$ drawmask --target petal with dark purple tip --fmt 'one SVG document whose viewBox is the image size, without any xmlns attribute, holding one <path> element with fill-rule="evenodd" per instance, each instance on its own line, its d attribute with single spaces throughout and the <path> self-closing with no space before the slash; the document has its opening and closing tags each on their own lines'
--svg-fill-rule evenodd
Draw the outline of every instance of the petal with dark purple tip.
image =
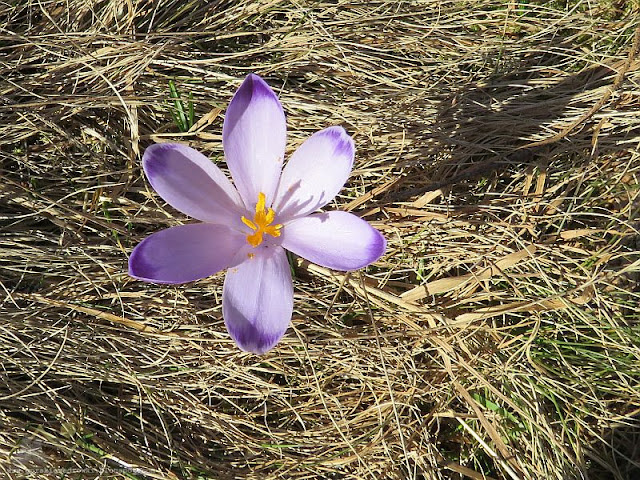
<svg viewBox="0 0 640 480">
<path fill-rule="evenodd" d="M 243 263 L 227 271 L 223 291 L 223 314 L 226 326 L 231 336 L 240 348 L 245 351 L 261 354 L 273 348 L 283 336 L 289 325 L 293 309 L 293 291 L 291 273 L 285 252 L 281 247 L 255 248 L 251 256 Z"/>
<path fill-rule="evenodd" d="M 238 193 L 223 172 L 201 153 L 185 145 L 171 143 L 150 145 L 145 151 L 143 157 L 143 168 L 150 183 L 156 192 L 169 204 L 183 213 L 202 221 L 228 224 L 231 220 L 242 215 L 242 204 Z"/>
<path fill-rule="evenodd" d="M 338 126 L 325 129 L 315 133 L 300 146 L 294 153 L 283 170 L 273 207 L 281 219 L 293 218 L 306 215 L 320 209 L 332 200 L 343 187 L 351 171 L 353 163 L 355 150 L 353 141 L 343 128 Z"/>
<path fill-rule="evenodd" d="M 248 210 L 253 210 L 260 192 L 265 193 L 267 206 L 271 206 L 280 176 L 286 145 L 286 124 L 284 112 L 278 98 L 269 86 L 258 75 L 250 74 L 246 78 L 232 99 L 225 115 L 223 127 L 223 144 L 226 160 L 235 184 Z"/>
<path fill-rule="evenodd" d="M 374 262 L 380 258 L 386 249 L 386 241 L 382 234 L 372 227 L 365 221 L 350 213 L 339 211 L 334 211 L 326 213 L 318 213 L 297 219 L 285 225 L 282 230 L 282 246 L 296 254 L 316 264 L 333 269 L 347 271 L 359 269 Z"/>
<path fill-rule="evenodd" d="M 129 259 L 129 275 L 140 280 L 157 283 L 172 284 L 186 283 L 210 276 L 230 265 L 236 254 L 246 243 L 243 235 L 222 225 L 199 223 L 172 227 L 152 234 L 135 247 Z"/>
</svg>

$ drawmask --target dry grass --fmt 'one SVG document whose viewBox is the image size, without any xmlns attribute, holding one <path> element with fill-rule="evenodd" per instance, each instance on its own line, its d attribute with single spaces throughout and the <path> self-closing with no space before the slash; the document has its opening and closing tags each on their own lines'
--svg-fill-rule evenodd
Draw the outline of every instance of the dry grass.
<svg viewBox="0 0 640 480">
<path fill-rule="evenodd" d="M 0 474 L 5 478 L 198 478 L 505 479 L 632 478 L 640 473 L 640 350 L 639 293 L 640 59 L 635 57 L 633 38 L 640 25 L 637 1 L 426 1 L 251 2 L 42 0 L 0 4 L 0 315 Z M 261 73 L 278 92 L 287 113 L 291 148 L 322 127 L 341 123 L 357 143 L 356 171 L 334 206 L 358 213 L 384 232 L 389 242 L 388 254 L 365 271 L 345 276 L 299 261 L 295 270 L 295 310 L 291 329 L 279 347 L 262 357 L 240 353 L 225 332 L 220 307 L 222 275 L 176 288 L 135 282 L 126 275 L 127 254 L 146 234 L 188 220 L 164 204 L 142 177 L 139 152 L 155 141 L 186 141 L 222 163 L 221 130 L 224 109 L 245 73 Z M 192 93 L 197 125 L 181 134 L 168 108 L 170 79 L 184 96 Z"/>
</svg>

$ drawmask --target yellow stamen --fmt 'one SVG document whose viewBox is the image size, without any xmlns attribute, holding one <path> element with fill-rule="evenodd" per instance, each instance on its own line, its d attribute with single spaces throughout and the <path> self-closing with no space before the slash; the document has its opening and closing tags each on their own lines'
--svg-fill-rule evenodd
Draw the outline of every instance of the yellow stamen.
<svg viewBox="0 0 640 480">
<path fill-rule="evenodd" d="M 243 216 L 242 215 L 241 219 L 243 223 L 253 230 L 257 230 L 257 228 L 255 224 Z"/>
<path fill-rule="evenodd" d="M 258 195 L 258 200 L 256 205 L 256 209 L 253 221 L 243 216 L 241 218 L 242 222 L 255 232 L 247 236 L 247 241 L 251 246 L 256 247 L 262 243 L 264 233 L 268 234 L 274 237 L 279 237 L 281 233 L 282 224 L 271 225 L 275 218 L 276 214 L 272 208 L 266 209 L 266 198 L 264 193 L 260 192 Z"/>
</svg>

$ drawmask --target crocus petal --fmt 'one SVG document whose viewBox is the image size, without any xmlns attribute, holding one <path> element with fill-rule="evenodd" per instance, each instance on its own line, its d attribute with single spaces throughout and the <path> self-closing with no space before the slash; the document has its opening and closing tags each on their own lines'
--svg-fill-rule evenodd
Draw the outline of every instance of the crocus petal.
<svg viewBox="0 0 640 480">
<path fill-rule="evenodd" d="M 258 354 L 262 354 L 274 347 L 286 331 L 290 322 L 293 308 L 293 290 L 290 269 L 284 250 L 279 247 L 256 248 L 245 262 L 227 271 L 223 289 L 223 314 L 226 326 L 231 336 L 241 349 Z"/>
<path fill-rule="evenodd" d="M 365 221 L 350 213 L 339 211 L 314 214 L 294 220 L 284 226 L 282 246 L 296 254 L 316 264 L 337 270 L 355 270 L 363 267 L 377 260 L 384 253 L 386 246 L 386 239 Z"/>
<path fill-rule="evenodd" d="M 246 243 L 243 235 L 225 226 L 205 223 L 198 223 L 172 227 L 152 234 L 135 247 L 129 259 L 129 276 L 142 280 L 157 283 L 178 284 L 197 280 L 212 275 L 230 265 L 236 254 Z"/>
<path fill-rule="evenodd" d="M 239 218 L 242 213 L 242 204 L 238 193 L 223 172 L 201 153 L 187 146 L 179 144 L 166 143 L 152 145 L 146 149 L 143 158 L 143 168 L 150 183 L 156 192 L 169 204 L 183 213 L 202 221 L 227 224 L 233 219 Z"/>
<path fill-rule="evenodd" d="M 355 150 L 353 141 L 342 127 L 331 127 L 315 133 L 296 150 L 284 168 L 273 207 L 281 220 L 309 214 L 321 208 L 331 201 L 343 187 L 351 171 L 353 163 Z"/>
<path fill-rule="evenodd" d="M 271 205 L 280 178 L 286 143 L 286 125 L 284 112 L 278 98 L 268 85 L 258 75 L 250 74 L 246 78 L 234 96 L 226 112 L 223 127 L 223 145 L 227 163 L 236 186 L 248 210 L 253 211 L 260 192 L 265 194 L 267 207 Z"/>
</svg>

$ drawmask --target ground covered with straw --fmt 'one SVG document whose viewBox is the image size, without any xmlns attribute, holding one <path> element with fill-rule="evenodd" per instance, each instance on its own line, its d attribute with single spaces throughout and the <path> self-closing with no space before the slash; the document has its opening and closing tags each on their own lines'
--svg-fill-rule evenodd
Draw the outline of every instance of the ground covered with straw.
<svg viewBox="0 0 640 480">
<path fill-rule="evenodd" d="M 640 274 L 640 57 L 640 6 L 637 1 L 322 1 L 70 0 L 18 1 L 0 4 L 0 474 L 1 478 L 284 479 L 640 479 Z M 145 284 L 126 275 L 130 250 L 151 232 L 191 221 L 162 202 L 143 176 L 140 159 L 145 147 L 158 142 L 184 142 L 202 151 L 225 170 L 221 139 L 224 111 L 234 91 L 249 72 L 260 73 L 278 93 L 287 114 L 290 152 L 315 130 L 341 124 L 354 138 L 357 149 L 354 173 L 331 208 L 355 212 L 385 234 L 388 252 L 368 269 L 346 275 L 293 259 L 295 302 L 291 328 L 277 348 L 261 357 L 241 352 L 225 332 L 221 311 L 222 275 L 179 287 Z"/>
</svg>

